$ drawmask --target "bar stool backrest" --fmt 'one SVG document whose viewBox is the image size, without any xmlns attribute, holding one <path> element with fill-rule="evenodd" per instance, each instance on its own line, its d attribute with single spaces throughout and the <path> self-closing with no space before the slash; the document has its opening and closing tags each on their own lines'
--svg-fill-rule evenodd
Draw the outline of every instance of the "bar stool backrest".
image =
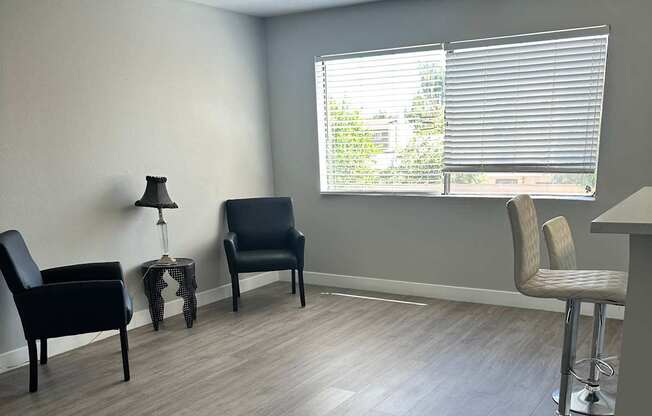
<svg viewBox="0 0 652 416">
<path fill-rule="evenodd" d="M 532 199 L 527 195 L 518 195 L 508 201 L 507 208 L 510 221 L 513 239 L 514 253 L 514 276 L 516 288 L 520 290 L 523 285 L 539 271 L 540 265 L 540 237 L 536 210 Z"/>
<path fill-rule="evenodd" d="M 548 251 L 549 260 L 551 269 L 558 270 L 573 270 L 577 268 L 575 248 L 571 230 L 569 225 L 565 217 L 560 216 L 552 219 L 543 224 L 543 231 Z"/>
</svg>

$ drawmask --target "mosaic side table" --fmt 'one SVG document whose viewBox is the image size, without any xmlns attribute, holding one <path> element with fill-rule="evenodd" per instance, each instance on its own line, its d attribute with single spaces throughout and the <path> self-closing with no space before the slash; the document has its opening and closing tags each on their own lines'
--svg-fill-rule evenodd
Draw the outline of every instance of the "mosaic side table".
<svg viewBox="0 0 652 416">
<path fill-rule="evenodd" d="M 186 258 L 177 258 L 175 263 L 161 263 L 157 260 L 149 261 L 145 263 L 141 266 L 145 291 L 149 304 L 149 309 L 154 330 L 158 331 L 159 323 L 163 320 L 164 310 L 164 301 L 161 295 L 161 291 L 169 285 L 163 279 L 163 274 L 167 271 L 173 279 L 179 283 L 179 287 L 175 294 L 183 298 L 183 312 L 187 327 L 191 328 L 196 319 L 197 307 L 197 302 L 195 294 L 197 286 L 195 276 L 195 265 L 194 260 Z"/>
</svg>

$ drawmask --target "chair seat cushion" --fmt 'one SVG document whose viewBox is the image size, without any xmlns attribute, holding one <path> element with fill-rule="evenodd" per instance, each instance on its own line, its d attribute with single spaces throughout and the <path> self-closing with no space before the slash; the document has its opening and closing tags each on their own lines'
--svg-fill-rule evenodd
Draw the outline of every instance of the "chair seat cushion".
<svg viewBox="0 0 652 416">
<path fill-rule="evenodd" d="M 597 270 L 555 270 L 541 269 L 521 287 L 521 291 L 528 296 L 547 298 L 572 299 L 594 303 L 602 303 L 624 305 L 627 285 L 627 274 L 619 271 Z"/>
<path fill-rule="evenodd" d="M 268 249 L 266 250 L 242 250 L 237 252 L 235 260 L 238 272 L 251 272 L 281 270 L 294 269 L 298 266 L 296 257 L 292 251 L 283 249 Z"/>
</svg>

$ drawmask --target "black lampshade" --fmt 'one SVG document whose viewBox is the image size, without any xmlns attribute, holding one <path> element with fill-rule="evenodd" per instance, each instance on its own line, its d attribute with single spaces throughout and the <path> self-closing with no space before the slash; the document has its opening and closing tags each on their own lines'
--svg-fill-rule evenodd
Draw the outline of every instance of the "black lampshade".
<svg viewBox="0 0 652 416">
<path fill-rule="evenodd" d="M 166 188 L 166 184 L 167 178 L 165 177 L 146 176 L 147 183 L 145 191 L 141 199 L 135 202 L 136 207 L 137 206 L 159 208 L 178 208 L 177 204 L 171 200 Z"/>
</svg>

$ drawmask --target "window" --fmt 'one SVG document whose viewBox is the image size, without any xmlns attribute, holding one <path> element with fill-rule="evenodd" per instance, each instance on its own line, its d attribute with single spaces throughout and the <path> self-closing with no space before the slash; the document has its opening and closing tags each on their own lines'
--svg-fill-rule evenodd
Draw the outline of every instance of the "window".
<svg viewBox="0 0 652 416">
<path fill-rule="evenodd" d="M 439 194 L 512 194 L 521 192 L 552 195 L 592 195 L 595 190 L 607 48 L 608 27 L 590 28 L 339 55 L 317 57 L 315 65 L 319 130 L 320 180 L 322 192 L 420 193 Z"/>
</svg>

